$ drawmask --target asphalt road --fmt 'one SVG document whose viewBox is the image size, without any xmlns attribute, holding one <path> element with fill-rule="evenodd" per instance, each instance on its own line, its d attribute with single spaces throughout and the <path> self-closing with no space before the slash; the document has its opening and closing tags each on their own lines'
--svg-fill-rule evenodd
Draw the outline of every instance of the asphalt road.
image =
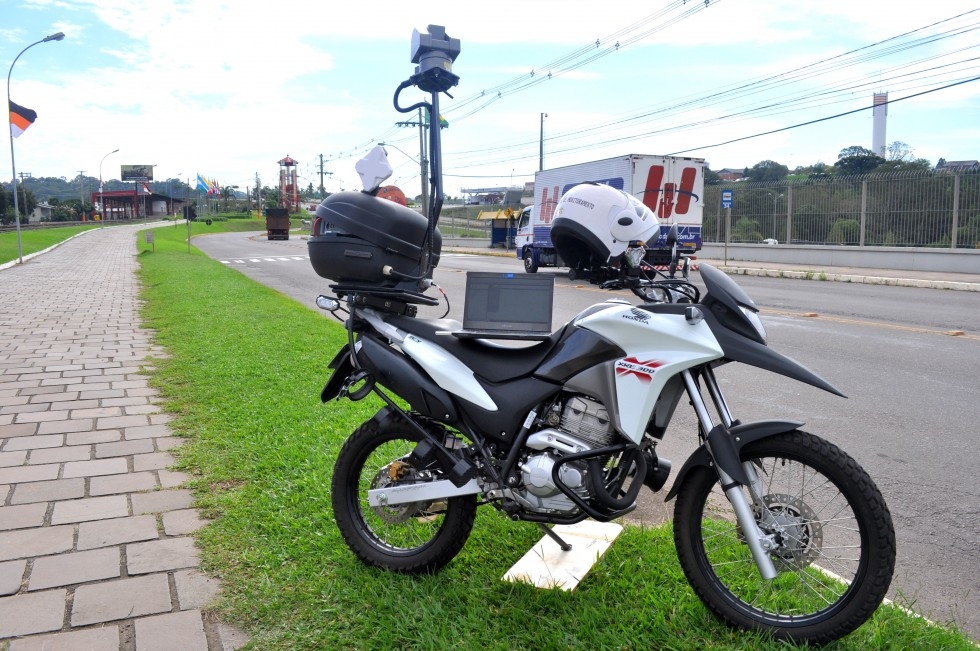
<svg viewBox="0 0 980 651">
<path fill-rule="evenodd" d="M 898 540 L 898 565 L 889 595 L 939 623 L 953 622 L 980 641 L 980 485 L 976 478 L 980 415 L 980 293 L 741 276 L 736 280 L 758 302 L 771 347 L 810 367 L 848 395 L 847 400 L 751 367 L 728 365 L 718 375 L 735 415 L 744 421 L 765 418 L 790 418 L 807 422 L 805 428 L 841 446 L 867 469 L 882 490 L 893 516 Z M 315 275 L 308 261 L 305 238 L 271 242 L 262 235 L 225 234 L 195 238 L 194 244 L 208 255 L 310 307 L 319 293 L 329 293 L 330 282 Z M 524 270 L 517 259 L 444 253 L 433 278 L 450 297 L 449 317 L 461 318 L 465 270 Z M 610 292 L 556 275 L 555 325 L 567 321 L 582 308 L 610 297 Z M 680 409 L 659 451 L 678 467 L 696 445 L 696 421 Z M 660 497 L 644 490 L 635 518 L 656 523 L 671 513 Z M 420 316 L 441 317 L 446 307 L 422 309 Z M 963 331 L 963 336 L 949 336 L 950 331 Z"/>
</svg>

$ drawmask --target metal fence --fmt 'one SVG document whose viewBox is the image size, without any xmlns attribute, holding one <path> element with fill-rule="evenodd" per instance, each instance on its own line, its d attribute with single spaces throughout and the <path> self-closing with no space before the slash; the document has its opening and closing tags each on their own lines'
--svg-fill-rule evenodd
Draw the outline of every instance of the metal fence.
<svg viewBox="0 0 980 651">
<path fill-rule="evenodd" d="M 980 174 L 918 171 L 843 177 L 829 176 L 804 180 L 767 183 L 739 182 L 705 186 L 703 237 L 704 242 L 725 242 L 726 229 L 732 243 L 758 243 L 774 239 L 777 243 L 948 248 L 980 248 Z M 721 208 L 721 192 L 724 188 L 734 191 L 728 229 L 725 224 L 728 211 Z"/>
</svg>

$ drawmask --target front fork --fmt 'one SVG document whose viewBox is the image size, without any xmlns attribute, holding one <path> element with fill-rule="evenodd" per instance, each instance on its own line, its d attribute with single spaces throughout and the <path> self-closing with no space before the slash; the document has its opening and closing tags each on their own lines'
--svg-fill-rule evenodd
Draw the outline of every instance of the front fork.
<svg viewBox="0 0 980 651">
<path fill-rule="evenodd" d="M 753 558 L 763 579 L 772 580 L 776 578 L 777 572 L 769 554 L 776 544 L 773 537 L 762 532 L 757 523 L 751 507 L 744 494 L 739 483 L 729 476 L 715 460 L 714 466 L 726 496 L 732 506 Z M 701 393 L 699 385 L 690 371 L 685 369 L 682 375 L 688 395 L 704 432 L 710 432 L 715 426 Z M 724 427 L 730 428 L 734 421 L 711 367 L 702 367 L 701 374 Z M 746 485 L 754 503 L 761 508 L 764 507 L 758 474 L 754 465 L 744 461 L 741 466 L 749 480 Z M 704 445 L 714 460 L 714 455 L 707 440 Z"/>
</svg>

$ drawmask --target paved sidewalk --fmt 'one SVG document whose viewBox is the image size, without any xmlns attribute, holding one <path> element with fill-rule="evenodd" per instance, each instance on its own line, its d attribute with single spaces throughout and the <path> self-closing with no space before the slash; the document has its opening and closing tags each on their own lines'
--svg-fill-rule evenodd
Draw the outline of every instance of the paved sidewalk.
<svg viewBox="0 0 980 651">
<path fill-rule="evenodd" d="M 244 634 L 209 617 L 205 608 L 218 592 L 218 584 L 198 570 L 199 559 L 193 535 L 204 523 L 195 509 L 191 492 L 181 487 L 188 477 L 168 469 L 181 439 L 173 437 L 144 373 L 149 358 L 165 354 L 151 343 L 151 332 L 140 327 L 135 232 L 150 225 L 108 227 L 85 233 L 44 254 L 0 270 L 0 647 L 9 642 L 9 651 L 44 650 L 144 651 L 178 649 L 182 651 L 229 651 L 245 644 Z"/>
</svg>

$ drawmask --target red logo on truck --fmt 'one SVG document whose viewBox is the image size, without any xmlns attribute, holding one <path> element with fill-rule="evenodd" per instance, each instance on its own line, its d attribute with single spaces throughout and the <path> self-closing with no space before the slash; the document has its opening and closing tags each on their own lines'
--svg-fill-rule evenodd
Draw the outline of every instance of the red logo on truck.
<svg viewBox="0 0 980 651">
<path fill-rule="evenodd" d="M 693 192 L 698 169 L 692 167 L 684 167 L 681 173 L 680 188 L 676 183 L 670 182 L 664 184 L 665 169 L 663 165 L 655 165 L 650 167 L 643 193 L 643 203 L 657 214 L 657 218 L 669 220 L 673 214 L 683 215 L 688 213 L 693 198 L 697 199 Z"/>
</svg>

